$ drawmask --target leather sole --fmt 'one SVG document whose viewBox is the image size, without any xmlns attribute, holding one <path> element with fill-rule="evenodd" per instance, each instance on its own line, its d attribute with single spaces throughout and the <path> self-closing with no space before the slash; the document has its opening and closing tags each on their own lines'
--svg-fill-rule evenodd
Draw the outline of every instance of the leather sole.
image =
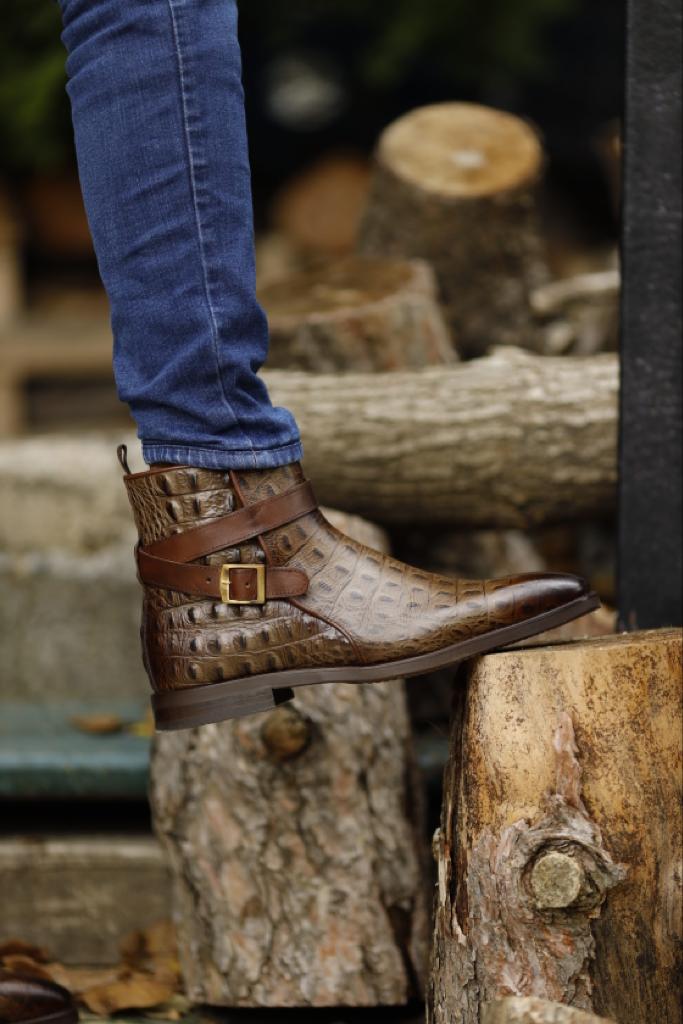
<svg viewBox="0 0 683 1024">
<path fill-rule="evenodd" d="M 518 623 L 512 624 L 429 653 L 373 665 L 291 669 L 200 686 L 193 689 L 163 692 L 153 695 L 152 703 L 157 731 L 174 731 L 223 721 L 269 710 L 292 699 L 296 687 L 328 683 L 369 683 L 415 676 L 453 665 L 477 655 L 486 653 L 557 627 L 598 608 L 601 602 L 596 594 L 590 593 L 571 602 Z"/>
</svg>

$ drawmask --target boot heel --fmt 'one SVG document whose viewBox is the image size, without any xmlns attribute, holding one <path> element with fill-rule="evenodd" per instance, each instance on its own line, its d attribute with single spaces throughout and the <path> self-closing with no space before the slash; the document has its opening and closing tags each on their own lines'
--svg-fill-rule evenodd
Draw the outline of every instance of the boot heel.
<svg viewBox="0 0 683 1024">
<path fill-rule="evenodd" d="M 156 693 L 152 698 L 156 729 L 160 731 L 176 731 L 238 718 L 270 710 L 294 698 L 293 690 L 289 688 L 249 688 L 249 679 L 198 688 L 196 690 Z"/>
</svg>

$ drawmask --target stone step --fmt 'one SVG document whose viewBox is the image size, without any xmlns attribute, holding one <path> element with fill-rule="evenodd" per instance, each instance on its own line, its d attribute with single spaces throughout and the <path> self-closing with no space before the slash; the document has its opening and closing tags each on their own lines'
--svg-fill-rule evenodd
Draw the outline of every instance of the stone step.
<svg viewBox="0 0 683 1024">
<path fill-rule="evenodd" d="M 147 682 L 140 655 L 139 630 L 141 601 L 132 555 L 132 543 L 121 543 L 90 553 L 39 550 L 20 553 L 0 553 L 0 699 L 49 703 L 59 699 L 92 700 L 99 698 L 137 699 L 147 695 Z"/>
<path fill-rule="evenodd" d="M 150 738 L 125 731 L 104 735 L 84 732 L 73 724 L 73 718 L 105 714 L 119 718 L 122 723 L 137 723 L 145 717 L 148 701 L 115 701 L 92 703 L 65 701 L 48 706 L 3 701 L 0 717 L 0 799 L 83 800 L 146 800 Z"/>
<path fill-rule="evenodd" d="M 143 802 L 147 799 L 150 737 L 125 730 L 109 735 L 87 734 L 73 724 L 73 719 L 103 714 L 116 716 L 125 724 L 143 722 L 149 706 L 147 700 L 129 701 L 110 700 L 97 702 L 63 701 L 51 705 L 15 702 L 3 703 L 0 718 L 0 800 L 135 800 Z M 430 801 L 438 803 L 448 746 L 447 737 L 426 729 L 415 735 L 416 755 Z M 0 822 L 2 818 L 2 806 L 0 802 Z"/>
<path fill-rule="evenodd" d="M 54 958 L 68 964 L 107 964 L 119 962 L 119 942 L 127 933 L 170 917 L 170 880 L 160 845 L 150 836 L 131 837 L 122 835 L 96 836 L 83 835 L 71 837 L 7 837 L 0 840 L 0 942 L 15 938 L 46 948 Z"/>
</svg>

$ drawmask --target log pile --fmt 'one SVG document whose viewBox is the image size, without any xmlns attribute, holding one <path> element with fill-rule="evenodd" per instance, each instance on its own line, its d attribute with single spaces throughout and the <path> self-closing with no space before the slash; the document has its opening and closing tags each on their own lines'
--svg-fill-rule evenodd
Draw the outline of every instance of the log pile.
<svg viewBox="0 0 683 1024">
<path fill-rule="evenodd" d="M 468 355 L 482 355 L 493 344 L 519 344 L 529 338 L 532 322 L 529 300 L 530 290 L 546 277 L 535 194 L 544 163 L 542 144 L 532 126 L 506 113 L 468 103 L 444 103 L 411 112 L 385 129 L 376 151 L 374 178 L 359 240 L 360 251 L 368 255 L 426 259 L 436 270 L 444 306 L 460 351 Z"/>
<path fill-rule="evenodd" d="M 675 632 L 581 640 L 581 634 L 613 630 L 609 612 L 598 623 L 578 625 L 552 642 L 487 657 L 463 670 L 455 701 L 441 825 L 434 846 L 438 873 L 431 974 L 424 972 L 426 914 L 408 717 L 402 684 L 311 689 L 270 714 L 157 740 L 152 791 L 156 825 L 173 865 L 184 975 L 193 1001 L 246 1007 L 398 1005 L 427 989 L 430 1024 L 625 1024 L 680 1019 L 673 1001 L 680 881 L 674 865 L 681 846 L 678 773 L 680 714 L 675 696 L 681 635 Z M 434 545 L 493 551 L 503 534 L 507 560 L 523 553 L 526 569 L 574 567 L 545 561 L 524 530 L 550 524 L 611 521 L 615 509 L 619 372 L 615 346 L 618 275 L 614 270 L 549 281 L 535 195 L 545 165 L 541 141 L 533 127 L 507 114 L 468 104 L 444 104 L 413 112 L 389 127 L 380 140 L 355 256 L 269 280 L 261 295 L 271 322 L 272 350 L 265 378 L 274 401 L 293 410 L 303 433 L 306 468 L 323 503 L 388 526 L 431 533 Z M 491 531 L 481 545 L 469 543 L 474 529 Z"/>
<path fill-rule="evenodd" d="M 618 369 L 616 356 L 609 354 L 588 358 L 547 358 L 504 347 L 484 359 L 408 373 L 326 375 L 271 371 L 265 375 L 274 401 L 293 410 L 303 431 L 306 468 L 325 504 L 354 511 L 381 522 L 477 526 L 513 527 L 610 514 L 615 502 Z"/>
<path fill-rule="evenodd" d="M 288 276 L 284 281 L 274 282 L 261 291 L 260 298 L 268 314 L 270 329 L 269 367 L 320 372 L 348 371 L 391 371 L 454 362 L 454 352 L 443 316 L 436 299 L 436 287 L 432 269 L 425 263 L 348 257 L 329 266 Z"/>
</svg>

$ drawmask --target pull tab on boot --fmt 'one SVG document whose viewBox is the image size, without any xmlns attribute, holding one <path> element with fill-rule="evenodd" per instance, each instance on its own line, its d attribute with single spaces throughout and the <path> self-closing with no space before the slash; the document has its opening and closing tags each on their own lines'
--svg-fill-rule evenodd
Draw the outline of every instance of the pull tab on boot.
<svg viewBox="0 0 683 1024">
<path fill-rule="evenodd" d="M 122 444 L 117 447 L 117 457 L 126 475 L 130 475 L 131 471 L 127 459 L 127 445 Z"/>
</svg>

